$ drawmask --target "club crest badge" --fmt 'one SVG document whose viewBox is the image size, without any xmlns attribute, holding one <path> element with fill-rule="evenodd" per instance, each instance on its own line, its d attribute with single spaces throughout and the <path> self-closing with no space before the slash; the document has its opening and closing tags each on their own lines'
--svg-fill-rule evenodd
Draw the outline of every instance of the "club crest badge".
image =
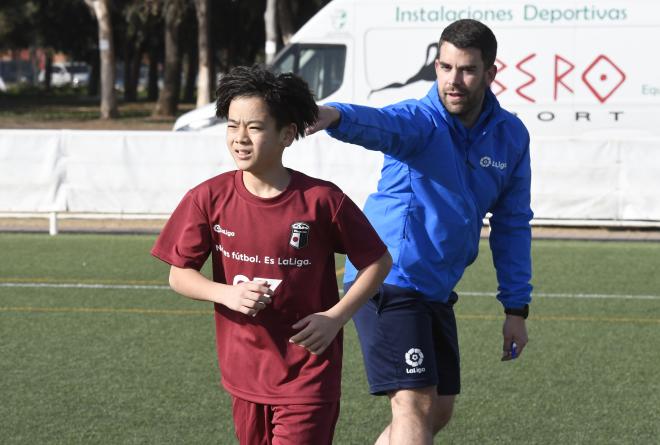
<svg viewBox="0 0 660 445">
<path fill-rule="evenodd" d="M 308 223 L 302 222 L 296 222 L 291 225 L 291 234 L 290 238 L 289 245 L 297 249 L 302 249 L 308 245 L 310 227 Z"/>
</svg>

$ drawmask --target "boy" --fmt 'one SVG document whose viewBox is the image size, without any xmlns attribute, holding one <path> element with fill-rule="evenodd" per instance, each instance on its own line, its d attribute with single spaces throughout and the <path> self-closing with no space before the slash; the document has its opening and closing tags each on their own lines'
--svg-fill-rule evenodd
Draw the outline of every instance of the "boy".
<svg viewBox="0 0 660 445">
<path fill-rule="evenodd" d="M 274 74 L 256 67 L 236 67 L 221 79 L 217 93 L 217 115 L 228 120 L 226 144 L 239 170 L 222 174 L 199 185 L 187 193 L 164 228 L 152 251 L 153 255 L 170 264 L 170 286 L 185 297 L 214 302 L 217 351 L 224 387 L 231 394 L 236 434 L 241 444 L 331 444 L 339 410 L 342 346 L 341 328 L 359 307 L 375 293 L 391 267 L 391 259 L 384 245 L 357 206 L 334 185 L 286 168 L 282 164 L 282 152 L 317 119 L 318 109 L 306 83 L 292 74 Z M 346 253 L 361 272 L 350 291 L 339 301 L 336 281 L 334 252 Z M 213 261 L 213 282 L 198 272 L 210 253 Z"/>
</svg>

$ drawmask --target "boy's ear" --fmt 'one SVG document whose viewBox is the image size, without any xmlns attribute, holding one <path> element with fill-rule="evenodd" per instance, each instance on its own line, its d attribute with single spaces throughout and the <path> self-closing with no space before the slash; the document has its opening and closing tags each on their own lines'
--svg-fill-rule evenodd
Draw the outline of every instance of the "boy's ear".
<svg viewBox="0 0 660 445">
<path fill-rule="evenodd" d="M 282 128 L 281 133 L 280 132 L 282 138 L 283 146 L 286 147 L 290 146 L 293 142 L 297 133 L 297 125 L 294 123 L 290 123 Z"/>
</svg>

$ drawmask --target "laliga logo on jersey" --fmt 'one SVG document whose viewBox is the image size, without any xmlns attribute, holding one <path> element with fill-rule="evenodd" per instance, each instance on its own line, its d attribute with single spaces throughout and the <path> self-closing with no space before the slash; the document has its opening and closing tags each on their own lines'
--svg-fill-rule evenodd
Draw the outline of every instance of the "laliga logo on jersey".
<svg viewBox="0 0 660 445">
<path fill-rule="evenodd" d="M 405 360 L 408 365 L 413 368 L 406 368 L 406 373 L 411 374 L 415 373 L 420 374 L 425 372 L 425 368 L 420 367 L 423 361 L 424 356 L 421 350 L 417 348 L 411 348 L 406 352 L 405 356 Z"/>
<path fill-rule="evenodd" d="M 507 166 L 507 162 L 493 161 L 489 156 L 485 156 L 480 159 L 480 166 L 484 168 L 492 167 L 497 169 L 504 170 Z"/>
<path fill-rule="evenodd" d="M 301 249 L 307 246 L 309 238 L 309 234 L 310 228 L 309 224 L 302 222 L 296 222 L 291 225 L 291 234 L 290 238 L 289 245 L 297 249 Z"/>
<path fill-rule="evenodd" d="M 235 233 L 231 231 L 227 230 L 223 228 L 218 224 L 217 224 L 213 226 L 213 229 L 215 232 L 223 234 L 229 237 L 234 237 L 235 235 Z"/>
</svg>

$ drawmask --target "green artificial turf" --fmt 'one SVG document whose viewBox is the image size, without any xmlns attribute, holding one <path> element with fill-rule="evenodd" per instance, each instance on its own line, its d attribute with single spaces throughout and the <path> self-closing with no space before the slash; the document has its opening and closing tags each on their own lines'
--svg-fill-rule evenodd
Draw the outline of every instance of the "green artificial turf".
<svg viewBox="0 0 660 445">
<path fill-rule="evenodd" d="M 214 331 L 211 304 L 190 301 L 167 290 L 167 266 L 149 256 L 154 235 L 68 235 L 0 234 L 0 363 L 0 442 L 10 444 L 234 444 L 229 396 L 220 389 L 214 346 Z M 486 242 L 478 261 L 469 268 L 458 288 L 461 298 L 456 306 L 462 355 L 463 388 L 450 425 L 435 439 L 437 444 L 655 444 L 660 436 L 660 353 L 660 243 L 572 241 L 534 241 L 535 296 L 528 325 L 530 343 L 519 360 L 500 363 L 502 312 L 495 295 L 497 285 Z M 351 322 L 346 327 L 342 409 L 335 437 L 335 444 L 371 444 L 390 418 L 386 398 L 369 396 L 355 331 Z M 7 283 L 40 285 L 44 287 L 7 287 Z M 106 284 L 111 288 L 89 288 L 90 284 Z M 118 285 L 151 287 L 117 288 Z"/>
</svg>

